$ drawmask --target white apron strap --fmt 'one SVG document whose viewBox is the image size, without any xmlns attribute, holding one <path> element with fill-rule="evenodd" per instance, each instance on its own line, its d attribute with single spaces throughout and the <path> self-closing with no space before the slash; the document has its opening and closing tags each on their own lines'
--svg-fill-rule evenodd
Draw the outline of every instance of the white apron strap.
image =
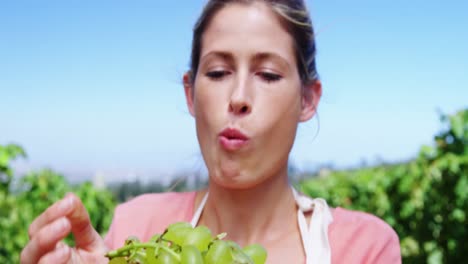
<svg viewBox="0 0 468 264">
<path fill-rule="evenodd" d="M 202 212 L 208 198 L 208 193 L 207 191 L 203 198 L 198 207 L 194 213 L 193 218 L 192 216 L 191 223 L 192 227 L 196 227 L 198 223 Z"/>
<path fill-rule="evenodd" d="M 330 210 L 325 200 L 320 198 L 312 199 L 306 196 L 299 194 L 293 187 L 293 193 L 299 208 L 297 213 L 299 226 L 301 234 L 304 250 L 306 257 L 306 264 L 331 264 L 331 250 L 328 235 L 328 226 L 333 220 Z M 303 212 L 309 212 L 313 210 L 311 220 L 308 226 Z"/>
</svg>

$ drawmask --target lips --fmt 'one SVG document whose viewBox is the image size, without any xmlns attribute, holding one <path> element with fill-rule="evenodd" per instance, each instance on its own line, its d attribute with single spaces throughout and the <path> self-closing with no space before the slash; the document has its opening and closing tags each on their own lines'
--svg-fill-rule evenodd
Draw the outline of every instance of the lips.
<svg viewBox="0 0 468 264">
<path fill-rule="evenodd" d="M 225 150 L 230 151 L 235 151 L 240 149 L 247 145 L 249 138 L 241 132 L 239 130 L 231 128 L 227 128 L 222 131 L 219 135 L 219 141 L 221 145 Z"/>
</svg>

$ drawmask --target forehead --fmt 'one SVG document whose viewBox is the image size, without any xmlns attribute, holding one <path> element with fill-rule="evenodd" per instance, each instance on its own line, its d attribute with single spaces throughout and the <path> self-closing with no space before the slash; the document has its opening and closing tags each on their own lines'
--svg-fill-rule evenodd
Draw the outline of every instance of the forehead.
<svg viewBox="0 0 468 264">
<path fill-rule="evenodd" d="M 246 55 L 253 55 L 259 53 L 269 53 L 276 54 L 289 60 L 294 61 L 294 49 L 293 40 L 278 16 L 271 8 L 264 3 L 259 2 L 255 2 L 251 4 L 232 3 L 227 5 L 217 12 L 211 20 L 203 35 L 201 57 L 213 51 L 229 52 L 239 56 Z"/>
</svg>

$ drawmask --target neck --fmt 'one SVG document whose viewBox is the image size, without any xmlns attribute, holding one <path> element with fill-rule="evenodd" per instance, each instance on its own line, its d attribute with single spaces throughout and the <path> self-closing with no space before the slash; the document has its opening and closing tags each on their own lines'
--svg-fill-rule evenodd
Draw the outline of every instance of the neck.
<svg viewBox="0 0 468 264">
<path fill-rule="evenodd" d="M 277 241 L 286 233 L 290 232 L 296 228 L 296 213 L 297 207 L 287 177 L 286 169 L 282 175 L 271 177 L 266 181 L 252 188 L 246 189 L 228 189 L 214 183 L 210 183 L 209 190 L 209 196 L 204 211 L 200 220 L 200 224 L 208 226 L 215 234 L 226 232 L 228 235 L 227 239 L 235 241 L 241 245 L 264 242 L 272 242 Z M 285 229 L 285 225 L 292 228 Z"/>
</svg>

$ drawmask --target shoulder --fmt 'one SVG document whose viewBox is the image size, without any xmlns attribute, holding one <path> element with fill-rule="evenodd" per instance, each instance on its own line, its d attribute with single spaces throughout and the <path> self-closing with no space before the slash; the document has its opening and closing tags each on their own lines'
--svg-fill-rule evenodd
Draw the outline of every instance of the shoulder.
<svg viewBox="0 0 468 264">
<path fill-rule="evenodd" d="M 112 223 L 105 240 L 108 248 L 115 248 L 122 245 L 128 236 L 136 236 L 143 240 L 148 240 L 152 235 L 163 232 L 165 227 L 174 222 L 181 221 L 189 221 L 193 212 L 194 200 L 197 192 L 170 192 L 166 193 L 146 194 L 135 197 L 128 201 L 117 206 L 114 212 Z"/>
<path fill-rule="evenodd" d="M 389 225 L 381 219 L 374 215 L 367 213 L 359 211 L 349 210 L 338 207 L 333 210 L 333 223 L 332 221 L 333 228 L 342 229 L 350 229 L 350 227 L 352 231 L 377 231 L 382 232 L 389 235 L 396 234 L 390 225 Z"/>
<path fill-rule="evenodd" d="M 340 259 L 353 259 L 360 260 L 360 263 L 401 263 L 400 247 L 398 236 L 391 226 L 379 218 L 371 214 L 362 212 L 349 210 L 337 207 L 333 212 L 333 221 L 330 225 L 329 230 L 330 241 L 334 255 Z"/>
<path fill-rule="evenodd" d="M 136 197 L 117 206 L 116 213 L 122 214 L 126 215 L 130 213 L 139 213 L 141 217 L 141 215 L 149 215 L 156 211 L 159 216 L 163 212 L 169 213 L 175 210 L 178 211 L 193 200 L 195 196 L 195 192 L 169 192 L 165 193 L 160 193 L 144 194 Z"/>
</svg>

